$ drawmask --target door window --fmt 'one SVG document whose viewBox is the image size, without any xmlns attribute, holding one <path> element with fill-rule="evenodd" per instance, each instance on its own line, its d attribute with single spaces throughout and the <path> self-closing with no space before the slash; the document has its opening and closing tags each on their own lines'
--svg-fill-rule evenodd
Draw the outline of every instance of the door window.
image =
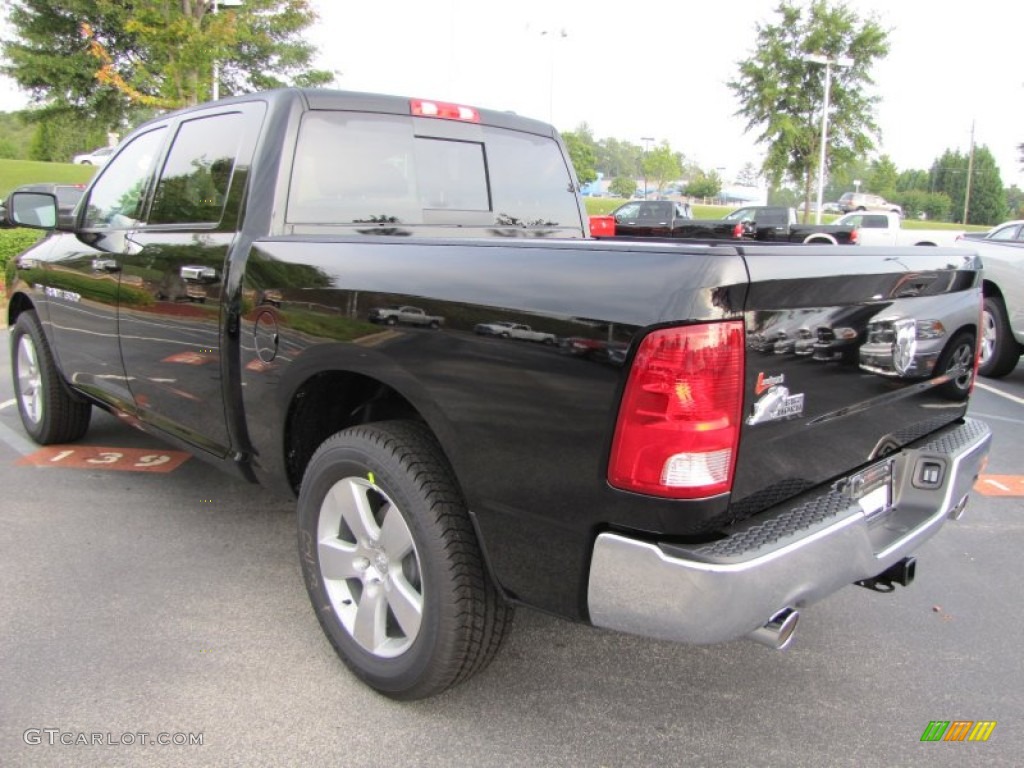
<svg viewBox="0 0 1024 768">
<path fill-rule="evenodd" d="M 244 127 L 242 113 L 228 113 L 182 122 L 158 181 L 149 218 L 149 224 L 164 224 L 193 223 L 215 225 L 221 221 Z"/>
<path fill-rule="evenodd" d="M 124 147 L 114 159 L 106 164 L 91 191 L 86 207 L 83 223 L 85 229 L 133 229 L 140 223 L 146 191 L 164 140 L 165 129 L 161 127 L 137 137 Z"/>
</svg>

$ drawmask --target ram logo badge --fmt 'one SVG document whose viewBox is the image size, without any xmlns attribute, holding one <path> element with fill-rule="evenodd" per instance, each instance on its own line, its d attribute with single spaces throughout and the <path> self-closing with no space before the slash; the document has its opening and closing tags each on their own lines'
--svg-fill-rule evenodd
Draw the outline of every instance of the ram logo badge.
<svg viewBox="0 0 1024 768">
<path fill-rule="evenodd" d="M 784 374 L 780 374 L 775 376 L 767 376 L 762 372 L 759 371 L 755 387 L 755 394 L 759 396 L 771 387 L 783 384 L 785 380 Z"/>
<path fill-rule="evenodd" d="M 747 419 L 747 425 L 754 425 L 793 418 L 802 415 L 804 406 L 804 393 L 790 395 L 789 389 L 783 385 L 785 378 L 784 373 L 772 376 L 759 372 L 755 386 L 755 394 L 758 398 L 754 405 L 752 413 Z"/>
</svg>

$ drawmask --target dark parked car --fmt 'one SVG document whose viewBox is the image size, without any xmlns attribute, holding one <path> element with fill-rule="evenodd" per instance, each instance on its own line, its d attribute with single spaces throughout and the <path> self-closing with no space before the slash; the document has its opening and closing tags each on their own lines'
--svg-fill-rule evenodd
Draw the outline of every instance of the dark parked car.
<svg viewBox="0 0 1024 768">
<path fill-rule="evenodd" d="M 20 186 L 14 191 L 33 192 L 43 192 L 56 195 L 58 204 L 58 226 L 73 226 L 75 209 L 84 192 L 85 186 L 81 185 L 50 183 L 38 183 Z M 0 210 L 0 221 L 4 220 L 3 210 Z M 41 220 L 39 224 L 46 224 Z"/>
</svg>

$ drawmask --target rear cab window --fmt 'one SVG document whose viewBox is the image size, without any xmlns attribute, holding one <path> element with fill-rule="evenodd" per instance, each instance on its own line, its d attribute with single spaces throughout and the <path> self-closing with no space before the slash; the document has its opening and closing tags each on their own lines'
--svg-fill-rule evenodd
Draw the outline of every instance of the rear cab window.
<svg viewBox="0 0 1024 768">
<path fill-rule="evenodd" d="M 581 237 L 582 222 L 572 177 L 557 141 L 553 137 L 481 124 L 389 114 L 324 110 L 303 113 L 289 185 L 285 220 L 293 233 L 322 231 L 323 227 L 339 228 L 361 234 L 508 235 Z"/>
</svg>

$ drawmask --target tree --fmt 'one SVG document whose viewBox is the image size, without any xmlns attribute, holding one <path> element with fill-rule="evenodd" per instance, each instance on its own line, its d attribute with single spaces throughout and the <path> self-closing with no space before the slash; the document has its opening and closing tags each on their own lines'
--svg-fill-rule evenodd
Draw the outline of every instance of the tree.
<svg viewBox="0 0 1024 768">
<path fill-rule="evenodd" d="M 741 169 L 737 175 L 736 180 L 737 184 L 745 186 L 757 186 L 760 178 L 760 173 L 753 163 L 747 162 Z"/>
<path fill-rule="evenodd" d="M 925 190 L 917 189 L 911 189 L 900 193 L 891 200 L 900 204 L 906 217 L 916 218 L 922 214 L 930 220 L 944 220 L 948 219 L 952 206 L 951 200 L 943 193 L 931 193 Z"/>
<path fill-rule="evenodd" d="M 1017 185 L 1013 185 L 1006 190 L 1006 198 L 1009 210 L 1009 218 L 1017 219 L 1024 218 L 1024 192 Z"/>
<path fill-rule="evenodd" d="M 138 105 L 165 108 L 194 104 L 210 97 L 214 62 L 220 62 L 220 84 L 225 95 L 286 85 L 323 85 L 332 79 L 331 73 L 309 68 L 315 49 L 298 36 L 316 19 L 306 0 L 245 0 L 244 5 L 213 13 L 213 0 L 26 0 L 15 0 L 10 10 L 11 37 L 0 43 L 6 60 L 0 70 L 14 79 L 42 107 L 40 117 L 69 112 L 80 118 L 101 121 L 103 128 L 116 128 Z"/>
<path fill-rule="evenodd" d="M 712 171 L 708 174 L 700 170 L 696 175 L 691 178 L 684 190 L 684 194 L 691 197 L 702 198 L 708 198 L 718 196 L 722 188 L 722 183 L 716 171 Z"/>
<path fill-rule="evenodd" d="M 85 125 L 71 113 L 65 112 L 55 114 L 47 120 L 38 122 L 28 148 L 28 158 L 32 160 L 56 162 L 70 162 L 73 155 L 83 150 L 106 146 L 108 142 L 106 131 L 94 122 L 88 121 Z"/>
<path fill-rule="evenodd" d="M 641 163 L 644 176 L 647 180 L 654 182 L 656 191 L 660 193 L 668 182 L 679 177 L 682 171 L 678 155 L 672 151 L 667 141 L 663 141 L 660 145 L 651 150 L 644 155 Z"/>
<path fill-rule="evenodd" d="M 609 191 L 617 197 L 627 198 L 631 198 L 635 192 L 636 188 L 636 183 L 632 176 L 616 176 L 609 185 Z"/>
<path fill-rule="evenodd" d="M 768 146 L 763 168 L 771 186 L 778 187 L 786 179 L 802 185 L 808 203 L 819 160 L 821 110 L 824 100 L 824 67 L 804 59 L 811 54 L 852 58 L 853 66 L 832 68 L 827 156 L 830 167 L 840 167 L 872 150 L 878 130 L 873 114 L 878 97 L 869 94 L 871 64 L 889 52 L 888 35 L 873 18 L 862 22 L 855 12 L 843 4 L 832 6 L 825 0 L 812 0 L 805 10 L 789 0 L 782 0 L 777 8 L 778 24 L 756 24 L 757 46 L 752 57 L 739 63 L 739 76 L 728 84 L 741 105 L 736 114 L 747 119 L 747 131 L 757 130 L 757 142 Z"/>
<path fill-rule="evenodd" d="M 597 143 L 596 154 L 596 168 L 608 177 L 635 176 L 639 167 L 640 160 L 643 150 L 638 145 L 612 138 L 607 138 Z"/>
<path fill-rule="evenodd" d="M 579 133 L 561 133 L 562 137 L 567 149 L 578 180 L 582 185 L 597 180 L 598 176 L 595 167 L 596 158 L 592 140 L 588 142 L 585 133 L 582 137 Z"/>
<path fill-rule="evenodd" d="M 975 147 L 973 163 L 971 165 L 971 185 L 967 219 L 965 223 L 991 225 L 995 225 L 1008 218 L 1009 213 L 1004 186 L 994 157 L 987 146 Z"/>
<path fill-rule="evenodd" d="M 895 188 L 898 194 L 913 191 L 929 192 L 930 187 L 928 171 L 919 170 L 907 170 L 900 172 L 896 182 Z"/>
<path fill-rule="evenodd" d="M 866 181 L 866 189 L 887 199 L 893 199 L 899 177 L 899 173 L 895 164 L 888 155 L 883 155 L 871 163 Z"/>
<path fill-rule="evenodd" d="M 1008 214 L 1005 191 L 994 158 L 985 145 L 975 148 L 973 163 L 968 154 L 947 150 L 933 165 L 931 171 L 932 189 L 948 196 L 952 203 L 952 218 L 958 221 L 962 221 L 967 190 L 967 174 L 970 166 L 971 184 L 967 223 L 994 225 L 1005 219 Z"/>
</svg>

